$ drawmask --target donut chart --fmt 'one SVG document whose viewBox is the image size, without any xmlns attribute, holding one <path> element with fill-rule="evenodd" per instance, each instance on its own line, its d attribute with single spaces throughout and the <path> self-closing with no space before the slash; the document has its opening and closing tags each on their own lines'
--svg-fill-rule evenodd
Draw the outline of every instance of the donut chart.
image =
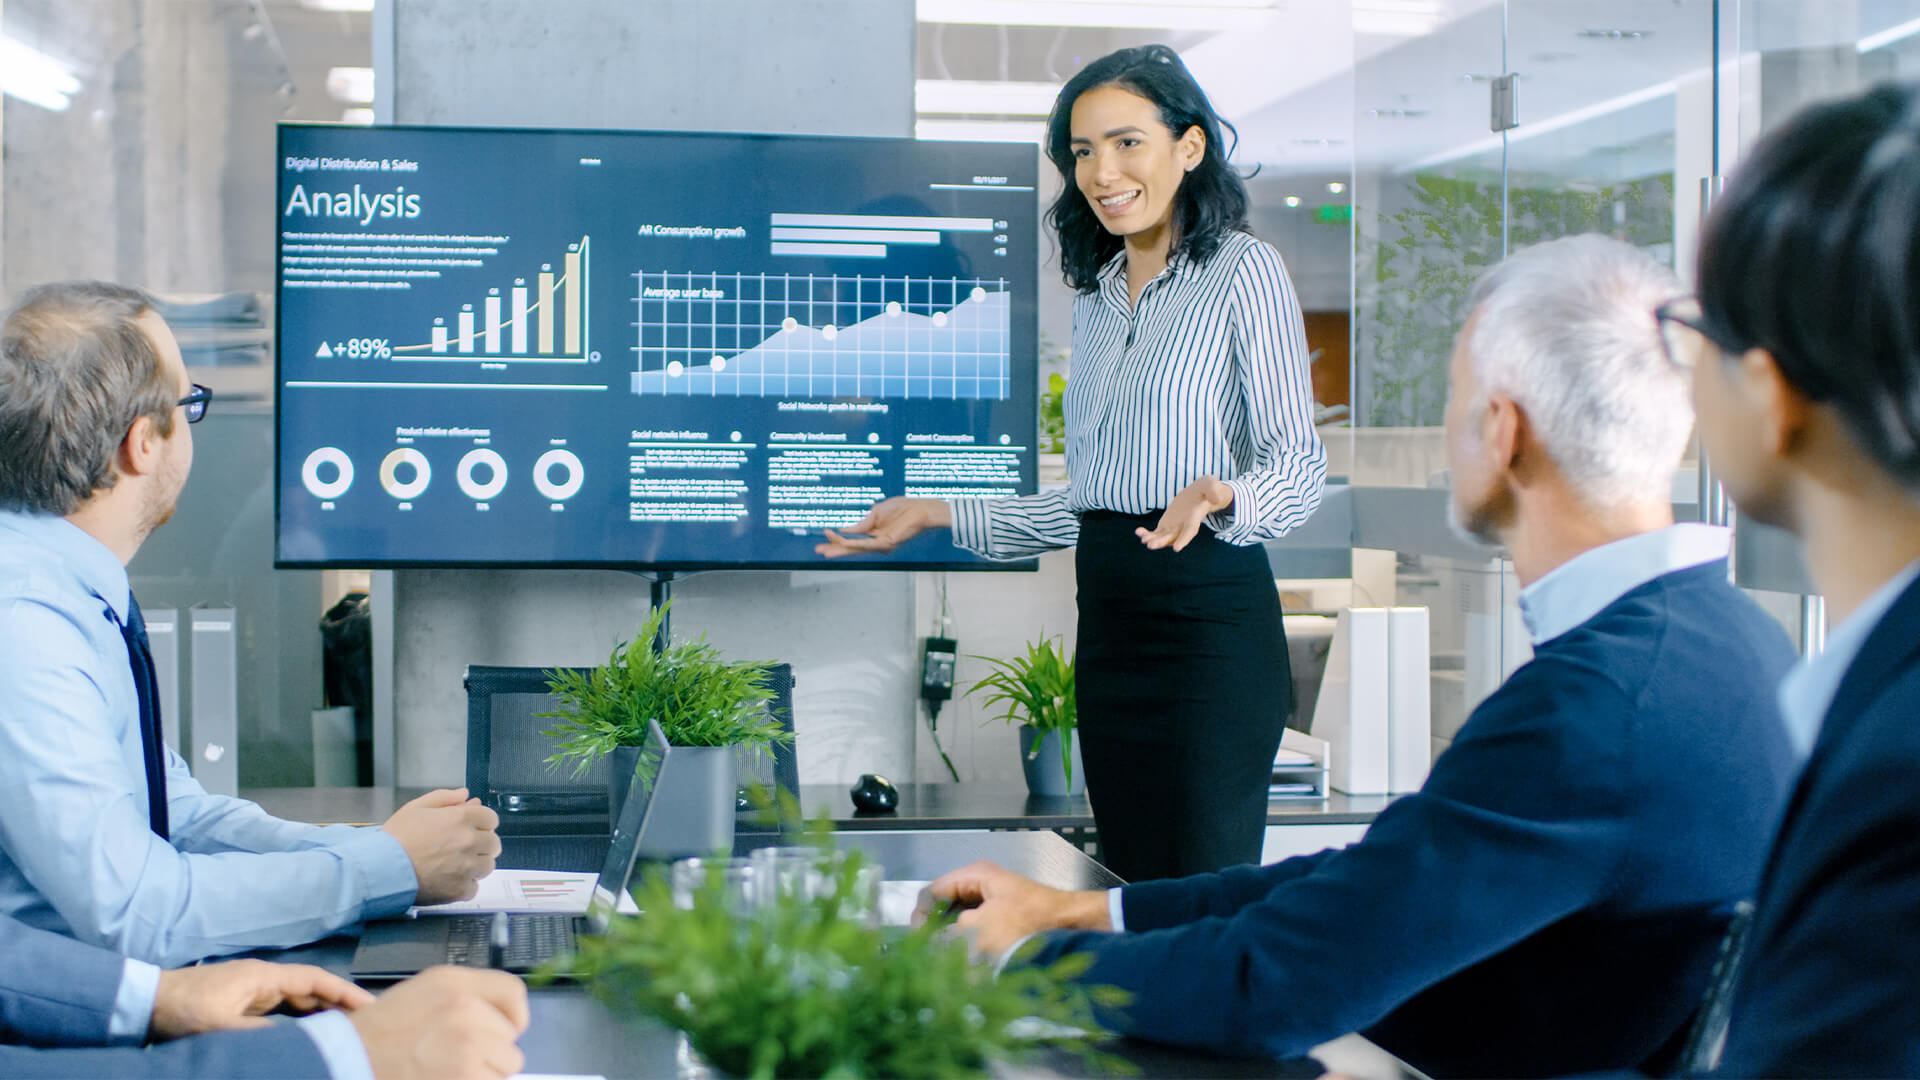
<svg viewBox="0 0 1920 1080">
<path fill-rule="evenodd" d="M 456 473 L 456 480 L 462 492 L 476 501 L 488 501 L 498 496 L 507 487 L 508 471 L 504 458 L 492 449 L 478 448 L 470 451 L 461 458 Z M 475 477 L 476 470 L 483 467 L 487 470 L 488 479 L 482 482 Z"/>
<path fill-rule="evenodd" d="M 533 471 L 533 482 L 540 494 L 552 501 L 563 501 L 578 493 L 584 482 L 584 468 L 579 458 L 569 450 L 554 449 L 546 452 L 536 461 Z M 566 479 L 556 484 L 551 475 L 556 470 L 565 470 Z"/>
<path fill-rule="evenodd" d="M 354 478 L 354 469 L 348 454 L 336 447 L 327 446 L 318 448 L 308 455 L 302 466 L 301 475 L 302 483 L 311 494 L 323 500 L 332 500 L 344 495 L 351 486 Z M 322 480 L 322 468 L 330 465 L 335 469 L 335 478 L 331 480 Z"/>
<path fill-rule="evenodd" d="M 427 490 L 431 477 L 431 468 L 427 457 L 418 450 L 411 447 L 401 447 L 390 452 L 383 460 L 379 472 L 381 485 L 394 499 L 409 500 L 417 497 Z M 404 482 L 399 479 L 398 472 L 403 465 L 411 466 L 413 470 L 412 478 Z"/>
</svg>

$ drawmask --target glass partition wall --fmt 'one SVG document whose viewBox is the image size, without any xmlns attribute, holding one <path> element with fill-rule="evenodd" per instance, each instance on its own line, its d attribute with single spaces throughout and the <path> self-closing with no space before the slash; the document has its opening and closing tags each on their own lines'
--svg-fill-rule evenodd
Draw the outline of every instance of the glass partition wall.
<svg viewBox="0 0 1920 1080">
<path fill-rule="evenodd" d="M 1330 611 L 1349 603 L 1426 605 L 1430 611 L 1435 750 L 1443 749 L 1472 706 L 1529 654 L 1509 564 L 1449 531 L 1442 419 L 1448 356 L 1471 282 L 1509 250 L 1556 236 L 1593 230 L 1626 239 L 1688 276 L 1703 205 L 1754 139 L 1800 105 L 1884 79 L 1920 77 L 1920 0 L 1300 0 L 1270 4 L 1189 4 L 1221 13 L 1180 27 L 1000 26 L 964 23 L 962 4 L 937 5 L 951 24 L 922 14 L 920 80 L 1005 81 L 1040 103 L 1001 117 L 986 137 L 1031 139 L 1059 80 L 1108 49 L 1155 39 L 1176 46 L 1242 136 L 1234 159 L 1251 170 L 1252 226 L 1284 254 L 1303 302 L 1333 488 L 1322 520 L 1274 553 L 1290 611 Z M 271 571 L 270 411 L 271 155 L 275 120 L 370 120 L 371 0 L 0 0 L 0 292 L 1 301 L 34 282 L 86 275 L 139 283 L 182 303 L 218 298 L 231 307 L 180 309 L 190 364 L 220 394 L 209 420 L 196 428 L 197 470 L 175 522 L 155 536 L 131 570 L 147 606 L 236 610 L 239 782 L 252 787 L 338 776 L 333 750 L 319 752 L 310 712 L 322 703 L 319 617 L 342 585 L 315 574 Z M 1763 528 L 1740 527 L 1735 573 L 1812 647 L 1825 623 L 1790 540 Z M 1712 476 L 1691 451 L 1674 489 L 1677 515 L 1696 518 Z M 1043 295 L 1043 328 L 1064 346 L 1070 296 Z M 922 120 L 927 137 L 961 137 L 964 126 Z M 1313 684 L 1302 684 L 1297 724 L 1311 718 Z"/>
<path fill-rule="evenodd" d="M 1435 750 L 1441 750 L 1475 703 L 1529 653 L 1509 562 L 1488 553 L 1462 551 L 1450 534 L 1416 525 L 1443 506 L 1447 481 L 1441 425 L 1449 352 L 1472 281 L 1507 252 L 1554 237 L 1589 231 L 1615 236 L 1643 249 L 1690 281 L 1700 220 L 1725 177 L 1758 136 L 1806 103 L 1920 73 L 1920 3 L 1915 0 L 1633 0 L 1458 0 L 1417 6 L 1353 2 L 1352 429 L 1326 432 L 1337 472 L 1354 484 L 1355 544 L 1392 543 L 1391 564 L 1355 552 L 1356 596 L 1371 564 L 1381 570 L 1364 595 L 1431 606 Z M 1737 519 L 1692 446 L 1673 489 L 1676 517 L 1736 524 L 1735 576 L 1809 651 L 1820 648 L 1826 620 L 1790 536 Z M 1381 529 L 1381 512 L 1398 520 Z M 1432 25 L 1417 26 L 1416 7 Z"/>
<path fill-rule="evenodd" d="M 368 15 L 348 4 L 261 0 L 0 0 L 0 292 L 1 305 L 35 283 L 96 277 L 144 287 L 162 299 L 194 380 L 216 390 L 207 419 L 194 426 L 195 466 L 173 521 L 148 539 L 128 571 L 145 610 L 176 610 L 177 672 L 177 713 L 195 713 L 194 656 L 209 662 L 228 649 L 230 672 L 208 668 L 198 696 L 224 733 L 188 746 L 197 773 L 251 787 L 354 782 L 353 723 L 336 715 L 315 719 L 323 702 L 321 614 L 336 598 L 322 574 L 272 570 L 271 377 L 275 123 L 281 120 L 339 121 L 360 104 L 371 45 Z"/>
<path fill-rule="evenodd" d="M 1449 356 L 1468 292 L 1481 273 L 1514 250 L 1560 236 L 1592 232 L 1618 237 L 1673 266 L 1697 225 L 1697 178 L 1709 172 L 1715 4 L 1710 0 L 1582 4 L 1565 0 L 1463 0 L 1427 6 L 1435 25 L 1418 35 L 1407 22 L 1380 24 L 1364 0 L 1355 0 L 1352 431 L 1329 435 L 1331 445 L 1346 444 L 1345 472 L 1355 487 L 1355 545 L 1394 544 L 1391 563 L 1356 555 L 1356 577 L 1368 562 L 1392 572 L 1369 592 L 1430 609 L 1434 750 L 1443 750 L 1473 707 L 1532 652 L 1516 604 L 1519 587 L 1509 560 L 1463 543 L 1444 523 L 1447 477 L 1442 425 Z M 1677 515 L 1698 517 L 1693 453 L 1674 488 Z"/>
</svg>

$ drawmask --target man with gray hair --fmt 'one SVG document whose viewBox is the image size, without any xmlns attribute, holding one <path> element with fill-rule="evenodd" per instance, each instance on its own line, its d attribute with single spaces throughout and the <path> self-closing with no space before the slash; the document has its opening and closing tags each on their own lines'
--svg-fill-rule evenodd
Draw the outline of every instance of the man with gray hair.
<svg viewBox="0 0 1920 1080">
<path fill-rule="evenodd" d="M 170 518 L 193 461 L 191 427 L 208 409 L 211 392 L 190 382 L 174 338 L 144 293 L 104 283 L 75 282 L 30 290 L 0 325 L 0 688 L 0 914 L 159 966 L 255 948 L 304 944 L 366 918 L 400 914 L 408 905 L 469 898 L 500 850 L 494 813 L 459 791 L 434 791 L 404 806 L 379 828 L 313 827 L 275 819 L 250 802 L 206 793 L 162 739 L 153 663 L 126 567 L 149 534 Z"/>
<path fill-rule="evenodd" d="M 1222 1051 L 1288 1056 L 1357 1030 L 1431 1075 L 1535 1076 L 1673 1065 L 1685 1039 L 1734 905 L 1754 892 L 1793 766 L 1772 690 L 1795 656 L 1781 629 L 1728 581 L 1726 530 L 1673 523 L 1670 488 L 1691 424 L 1685 376 L 1666 359 L 1653 311 L 1681 291 L 1669 271 L 1622 242 L 1586 235 L 1542 244 L 1500 264 L 1475 289 L 1451 360 L 1447 436 L 1455 523 L 1510 553 L 1535 656 L 1475 709 L 1420 791 L 1392 802 L 1356 845 L 1269 865 L 1083 893 L 1053 891 L 991 864 L 973 864 L 931 883 L 923 901 L 952 900 L 981 952 L 1043 966 L 1075 953 L 1090 963 L 1076 978 L 1128 991 L 1132 1001 L 1101 1015 L 1115 1029 L 1138 1037 Z"/>
</svg>

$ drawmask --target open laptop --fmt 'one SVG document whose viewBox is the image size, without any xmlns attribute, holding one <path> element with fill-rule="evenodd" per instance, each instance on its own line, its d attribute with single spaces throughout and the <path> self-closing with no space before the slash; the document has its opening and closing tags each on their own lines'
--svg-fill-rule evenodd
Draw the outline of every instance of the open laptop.
<svg viewBox="0 0 1920 1080">
<path fill-rule="evenodd" d="M 553 957 L 573 951 L 576 935 L 604 932 L 631 877 L 644 827 L 653 807 L 658 778 L 671 750 L 657 722 L 649 721 L 648 741 L 641 749 L 627 799 L 623 804 L 586 914 L 518 914 L 506 916 L 508 932 L 498 967 L 513 972 L 531 971 Z M 397 980 L 438 964 L 489 968 L 493 913 L 378 920 L 366 924 L 349 971 L 354 978 Z"/>
</svg>

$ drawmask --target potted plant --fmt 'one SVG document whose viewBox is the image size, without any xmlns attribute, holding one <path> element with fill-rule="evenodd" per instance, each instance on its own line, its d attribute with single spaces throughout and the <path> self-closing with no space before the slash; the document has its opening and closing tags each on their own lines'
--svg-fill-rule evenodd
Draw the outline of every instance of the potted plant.
<svg viewBox="0 0 1920 1080">
<path fill-rule="evenodd" d="M 609 810 L 617 816 L 647 734 L 648 720 L 657 720 L 674 751 L 656 784 L 654 823 L 642 839 L 642 853 L 652 857 L 669 857 L 732 849 L 739 747 L 765 752 L 775 741 L 790 741 L 793 736 L 770 715 L 769 662 L 728 662 L 704 637 L 656 649 L 655 642 L 668 607 L 655 608 L 632 641 L 616 644 L 606 663 L 585 671 L 563 668 L 549 671 L 549 687 L 559 707 L 541 716 L 562 721 L 545 734 L 560 741 L 558 750 L 546 760 L 552 768 L 571 766 L 577 776 L 602 757 L 609 758 Z"/>
<path fill-rule="evenodd" d="M 1095 1019 L 1094 1006 L 1123 1007 L 1127 996 L 1113 987 L 1083 987 L 1068 980 L 1088 967 L 1086 955 L 1067 957 L 1048 969 L 1016 967 L 996 976 L 994 966 L 970 962 L 966 940 L 950 932 L 951 916 L 937 915 L 915 929 L 877 926 L 845 903 L 858 893 L 863 857 L 853 852 L 826 858 L 821 869 L 831 887 L 775 896 L 747 914 L 730 904 L 718 874 L 694 891 L 690 906 L 677 906 L 662 869 L 652 868 L 634 892 L 645 917 L 616 917 L 605 934 L 579 938 L 580 953 L 563 964 L 614 1011 L 650 1015 L 683 1032 L 700 1065 L 733 1077 L 962 1077 L 986 1075 L 992 1063 L 1026 1056 L 1046 1046 L 1079 1058 L 1088 1068 L 1116 1072 L 1124 1068 L 1095 1045 L 1106 1034 Z"/>
<path fill-rule="evenodd" d="M 1018 724 L 1023 766 L 1031 795 L 1060 796 L 1084 793 L 1085 783 L 1079 747 L 1073 736 L 1077 723 L 1073 661 L 1062 646 L 1056 651 L 1057 638 L 1044 638 L 1028 645 L 1026 655 L 1009 660 L 976 656 L 996 669 L 968 690 L 969 695 L 987 691 L 986 706 L 1004 705 L 1005 711 L 995 718 Z"/>
</svg>

